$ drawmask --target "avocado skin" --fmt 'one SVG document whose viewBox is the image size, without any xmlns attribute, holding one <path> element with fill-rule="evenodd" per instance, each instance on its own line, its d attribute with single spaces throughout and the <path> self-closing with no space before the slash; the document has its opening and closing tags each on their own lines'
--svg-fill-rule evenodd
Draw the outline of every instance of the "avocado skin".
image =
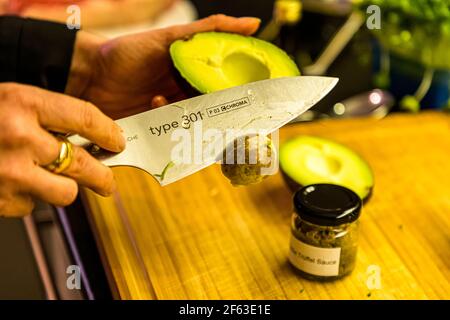
<svg viewBox="0 0 450 320">
<path fill-rule="evenodd" d="M 174 78 L 175 82 L 184 95 L 188 98 L 190 98 L 198 96 L 204 94 L 198 90 L 194 87 L 184 78 L 183 78 L 181 74 L 175 66 L 172 60 L 171 72 Z"/>
<path fill-rule="evenodd" d="M 291 192 L 294 193 L 296 192 L 304 186 L 300 184 L 291 178 L 288 174 L 283 171 L 281 167 L 280 168 L 281 176 L 282 176 L 285 183 Z M 373 186 L 369 191 L 366 197 L 362 199 L 363 204 L 365 204 L 369 201 L 372 196 L 373 192 Z"/>
</svg>

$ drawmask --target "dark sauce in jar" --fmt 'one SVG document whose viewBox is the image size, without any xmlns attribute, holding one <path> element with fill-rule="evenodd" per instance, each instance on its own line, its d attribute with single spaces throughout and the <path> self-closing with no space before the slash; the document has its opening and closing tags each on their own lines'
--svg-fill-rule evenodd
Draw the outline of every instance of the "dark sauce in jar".
<svg viewBox="0 0 450 320">
<path fill-rule="evenodd" d="M 289 259 L 291 263 L 303 277 L 313 280 L 335 280 L 351 273 L 355 266 L 358 242 L 359 218 L 362 204 L 360 198 L 353 191 L 341 186 L 329 184 L 308 185 L 295 193 L 294 200 L 294 211 L 291 228 L 292 233 L 290 246 Z"/>
</svg>

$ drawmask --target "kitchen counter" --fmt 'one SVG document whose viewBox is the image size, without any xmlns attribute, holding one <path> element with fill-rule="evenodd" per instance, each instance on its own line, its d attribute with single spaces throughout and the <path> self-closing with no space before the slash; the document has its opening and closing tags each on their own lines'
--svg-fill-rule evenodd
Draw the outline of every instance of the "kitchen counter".
<svg viewBox="0 0 450 320">
<path fill-rule="evenodd" d="M 119 190 L 113 197 L 104 198 L 85 190 L 83 196 L 115 297 L 122 299 L 410 299 L 450 299 L 450 117 L 444 113 L 426 112 L 418 115 L 392 115 L 380 121 L 371 119 L 329 120 L 285 126 L 280 132 L 281 140 L 300 134 L 311 134 L 330 138 L 350 146 L 367 160 L 374 170 L 376 184 L 372 197 L 363 209 L 361 220 L 361 235 L 356 270 L 349 276 L 336 282 L 324 283 L 307 281 L 297 275 L 287 260 L 292 208 L 291 195 L 280 174 L 269 177 L 259 185 L 234 188 L 222 174 L 218 165 L 213 165 L 183 180 L 163 188 L 150 176 L 139 170 L 130 168 L 114 168 Z M 381 283 L 376 280 L 372 270 L 379 270 Z"/>
</svg>

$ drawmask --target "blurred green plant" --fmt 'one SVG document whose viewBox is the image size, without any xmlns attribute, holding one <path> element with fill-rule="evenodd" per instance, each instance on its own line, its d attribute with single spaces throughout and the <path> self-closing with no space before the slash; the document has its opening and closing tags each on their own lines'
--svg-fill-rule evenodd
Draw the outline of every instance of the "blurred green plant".
<svg viewBox="0 0 450 320">
<path fill-rule="evenodd" d="M 429 68 L 450 70 L 450 59 L 447 58 L 450 51 L 450 0 L 354 0 L 356 7 L 361 11 L 365 13 L 367 9 L 370 5 L 376 5 L 380 7 L 381 11 L 381 29 L 376 29 L 372 30 L 383 46 L 396 54 L 420 63 Z"/>
</svg>

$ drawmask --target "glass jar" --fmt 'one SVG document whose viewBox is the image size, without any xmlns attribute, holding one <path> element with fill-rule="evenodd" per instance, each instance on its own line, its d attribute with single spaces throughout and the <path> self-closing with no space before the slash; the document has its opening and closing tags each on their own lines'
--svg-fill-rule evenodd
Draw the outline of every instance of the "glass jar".
<svg viewBox="0 0 450 320">
<path fill-rule="evenodd" d="M 355 266 L 358 241 L 359 218 L 362 205 L 361 200 L 357 194 L 345 187 L 329 184 L 317 184 L 304 187 L 294 195 L 294 213 L 292 217 L 291 236 L 289 255 L 289 260 L 302 276 L 311 280 L 335 280 L 351 273 Z"/>
</svg>

